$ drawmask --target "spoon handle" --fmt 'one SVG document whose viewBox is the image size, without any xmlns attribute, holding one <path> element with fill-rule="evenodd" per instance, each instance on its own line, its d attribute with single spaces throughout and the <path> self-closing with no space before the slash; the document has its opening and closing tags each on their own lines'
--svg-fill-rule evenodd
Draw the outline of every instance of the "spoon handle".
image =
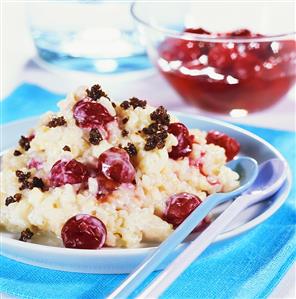
<svg viewBox="0 0 296 299">
<path fill-rule="evenodd" d="M 181 273 L 202 253 L 223 230 L 237 215 L 249 205 L 251 199 L 249 195 L 243 195 L 234 200 L 232 204 L 205 230 L 169 265 L 166 269 L 161 272 L 158 276 L 137 298 L 157 298 L 161 295 L 164 290 L 168 288 Z"/>
<path fill-rule="evenodd" d="M 182 242 L 185 238 L 219 202 L 222 195 L 218 193 L 210 196 L 196 209 L 189 215 L 186 219 L 159 247 L 138 266 L 127 278 L 124 282 L 107 297 L 107 299 L 113 299 L 126 298 L 148 277 L 150 273 L 156 269 L 159 264 L 163 261 L 176 246 Z M 223 198 L 230 197 L 226 193 Z"/>
</svg>

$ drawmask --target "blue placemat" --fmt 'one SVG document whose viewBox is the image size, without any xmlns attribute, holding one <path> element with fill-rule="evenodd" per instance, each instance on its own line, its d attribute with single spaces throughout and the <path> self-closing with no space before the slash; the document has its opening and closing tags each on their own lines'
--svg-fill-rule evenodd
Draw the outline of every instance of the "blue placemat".
<svg viewBox="0 0 296 299">
<path fill-rule="evenodd" d="M 247 233 L 231 241 L 213 245 L 196 261 L 182 275 L 161 297 L 164 298 L 266 298 L 278 283 L 296 259 L 296 242 L 295 229 L 296 215 L 295 200 L 296 192 L 294 179 L 293 188 L 288 199 L 278 212 L 258 227 Z M 70 273 L 39 268 L 19 263 L 1 256 L 0 261 L 1 265 L 0 292 L 6 293 L 24 298 L 103 298 L 115 288 L 127 275 L 103 275 Z M 50 109 L 56 110 L 55 104 L 63 96 L 54 94 L 34 85 L 23 84 L 1 102 L 2 116 L 1 122 L 4 123 L 21 118 L 37 115 Z M 248 126 L 243 126 L 266 140 L 279 149 L 289 162 L 294 176 L 296 175 L 295 147 L 296 135 L 291 132 L 259 128 Z M 146 282 L 152 279 L 158 273 L 153 273 Z"/>
</svg>

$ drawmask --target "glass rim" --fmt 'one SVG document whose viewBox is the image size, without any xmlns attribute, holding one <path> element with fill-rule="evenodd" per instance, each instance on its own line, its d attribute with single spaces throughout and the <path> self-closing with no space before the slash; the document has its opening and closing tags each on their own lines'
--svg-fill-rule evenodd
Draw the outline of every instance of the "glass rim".
<svg viewBox="0 0 296 299">
<path fill-rule="evenodd" d="M 182 32 L 175 30 L 168 29 L 164 27 L 154 25 L 147 21 L 137 15 L 135 7 L 139 5 L 144 3 L 142 2 L 138 2 L 134 1 L 131 5 L 130 12 L 132 16 L 136 21 L 149 28 L 157 31 L 170 37 L 193 41 L 214 42 L 228 43 L 230 42 L 237 43 L 264 42 L 268 42 L 286 39 L 288 36 L 296 36 L 296 31 L 291 32 L 265 36 L 257 37 L 244 38 L 236 37 L 227 37 L 207 36 L 200 34 L 186 32 Z"/>
</svg>

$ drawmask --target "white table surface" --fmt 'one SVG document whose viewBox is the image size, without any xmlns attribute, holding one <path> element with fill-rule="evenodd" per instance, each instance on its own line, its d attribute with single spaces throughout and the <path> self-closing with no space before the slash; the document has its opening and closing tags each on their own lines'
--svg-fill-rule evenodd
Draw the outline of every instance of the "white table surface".
<svg viewBox="0 0 296 299">
<path fill-rule="evenodd" d="M 171 110 L 175 110 L 206 115 L 226 120 L 263 127 L 281 129 L 294 131 L 296 126 L 295 119 L 295 115 L 296 89 L 294 88 L 281 102 L 269 109 L 262 112 L 255 113 L 243 118 L 235 119 L 224 116 L 206 113 L 202 112 L 195 108 L 185 105 L 181 99 L 155 71 L 151 71 L 140 73 L 109 78 L 100 76 L 80 75 L 53 70 L 49 72 L 40 67 L 32 60 L 36 55 L 30 36 L 25 17 L 24 4 L 20 2 L 6 0 L 3 4 L 1 42 L 2 47 L 1 64 L 1 98 L 8 94 L 17 86 L 22 82 L 32 82 L 56 92 L 62 93 L 66 93 L 74 89 L 80 85 L 88 85 L 99 81 L 109 95 L 115 99 L 121 100 L 133 96 L 146 99 L 153 105 L 163 104 Z M 288 299 L 292 298 L 296 298 L 295 283 L 296 279 L 296 267 L 294 264 L 270 296 L 270 298 Z M 2 294 L 1 298 L 12 298 Z"/>
</svg>

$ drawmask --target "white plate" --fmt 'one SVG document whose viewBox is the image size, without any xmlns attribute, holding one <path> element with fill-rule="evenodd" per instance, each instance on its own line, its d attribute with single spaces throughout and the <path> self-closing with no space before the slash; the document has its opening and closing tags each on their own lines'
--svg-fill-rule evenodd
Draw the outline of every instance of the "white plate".
<svg viewBox="0 0 296 299">
<path fill-rule="evenodd" d="M 86 250 L 72 249 L 22 242 L 17 240 L 17 236 L 6 232 L 1 232 L 1 253 L 5 256 L 21 262 L 37 266 L 53 269 L 76 272 L 109 274 L 114 273 L 128 273 L 134 269 L 155 247 L 146 245 L 142 248 L 128 249 L 104 248 L 100 250 Z M 237 139 L 241 144 L 241 154 L 253 157 L 260 163 L 271 158 L 277 158 L 284 159 L 282 155 L 271 145 L 257 136 L 247 131 L 233 125 L 203 117 L 175 113 L 181 121 L 191 128 L 199 128 L 205 130 L 215 129 L 226 133 Z M 257 204 L 243 211 L 223 233 L 219 235 L 215 242 L 225 240 L 239 235 L 254 227 L 268 218 L 277 211 L 287 197 L 291 188 L 291 175 L 289 171 L 287 180 L 280 190 L 268 200 Z M 13 146 L 17 143 L 20 135 L 25 133 L 30 128 L 35 126 L 37 119 L 33 118 L 5 125 L 1 127 L 4 137 L 4 142 L 2 146 L 1 151 Z M 160 270 L 183 249 L 186 243 L 182 243 L 159 267 Z M 216 208 L 214 212 L 216 216 L 225 209 L 225 205 Z"/>
</svg>

